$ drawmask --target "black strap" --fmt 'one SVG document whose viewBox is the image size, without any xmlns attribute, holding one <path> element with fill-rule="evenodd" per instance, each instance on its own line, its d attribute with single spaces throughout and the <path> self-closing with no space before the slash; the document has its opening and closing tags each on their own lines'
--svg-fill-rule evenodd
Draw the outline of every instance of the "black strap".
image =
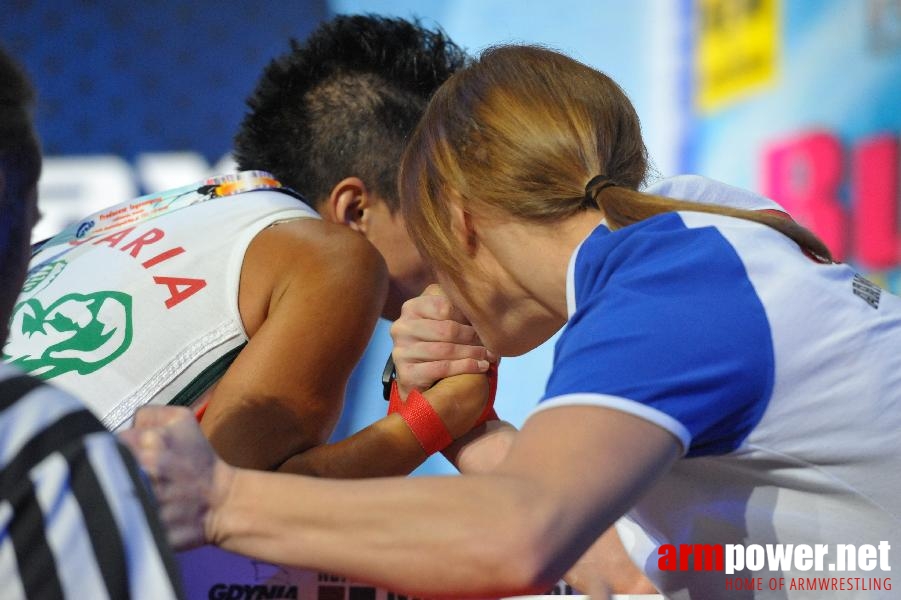
<svg viewBox="0 0 901 600">
<path fill-rule="evenodd" d="M 390 400 L 391 389 L 393 381 L 396 379 L 396 369 L 393 360 L 393 355 L 389 354 L 387 361 L 383 370 L 382 378 L 383 392 L 383 396 L 386 401 Z"/>
</svg>

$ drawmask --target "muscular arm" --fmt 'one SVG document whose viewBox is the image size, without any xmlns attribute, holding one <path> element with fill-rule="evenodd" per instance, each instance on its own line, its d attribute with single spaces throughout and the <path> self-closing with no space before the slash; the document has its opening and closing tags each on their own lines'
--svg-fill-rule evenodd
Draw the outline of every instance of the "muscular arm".
<svg viewBox="0 0 901 600">
<path fill-rule="evenodd" d="M 165 406 L 144 414 L 129 438 L 154 482 L 173 541 L 179 544 L 203 542 L 197 524 L 199 515 L 207 539 L 227 549 L 269 560 L 329 571 L 418 595 L 468 597 L 532 593 L 548 588 L 678 457 L 678 442 L 667 431 L 636 417 L 601 407 L 558 407 L 534 415 L 517 436 L 506 459 L 490 474 L 457 477 L 336 481 L 232 469 L 202 450 L 202 439 L 189 435 L 192 425 L 187 417 L 168 429 L 156 429 L 150 419 L 166 419 Z"/>
<path fill-rule="evenodd" d="M 631 560 L 615 528 L 610 526 L 562 577 L 572 587 L 589 596 L 606 597 L 606 592 L 617 594 L 654 594 L 656 590 L 651 582 Z M 459 439 L 445 452 L 445 456 L 464 474 L 480 474 L 492 471 L 508 454 L 518 431 L 510 424 L 498 421 L 493 421 Z"/>
<path fill-rule="evenodd" d="M 332 444 L 326 442 L 341 414 L 346 384 L 370 337 L 386 294 L 386 272 L 379 253 L 363 238 L 348 228 L 315 220 L 297 220 L 261 231 L 248 249 L 242 271 L 239 306 L 250 341 L 214 389 L 200 426 L 218 453 L 232 465 L 258 469 L 276 469 L 291 473 L 340 478 L 352 478 L 407 474 L 428 458 L 405 422 L 397 414 L 386 417 L 348 438 Z M 470 402 L 459 402 L 455 395 L 439 389 L 426 395 L 455 437 L 467 432 L 485 404 L 479 393 L 467 393 Z M 466 390 L 478 390 L 483 376 L 473 376 Z"/>
<path fill-rule="evenodd" d="M 387 287 L 385 267 L 376 250 L 360 236 L 342 227 L 312 219 L 300 219 L 271 227 L 258 234 L 246 252 L 240 281 L 239 310 L 250 340 L 211 393 L 201 426 L 214 448 L 229 463 L 247 468 L 272 469 L 288 458 L 325 442 L 341 414 L 346 382 L 372 334 Z"/>
<path fill-rule="evenodd" d="M 325 444 L 293 456 L 280 466 L 279 471 L 289 473 L 344 478 L 376 477 L 408 474 L 425 461 L 428 457 L 404 420 L 397 413 L 385 417 L 347 438 L 332 444 Z M 467 433 L 481 412 L 487 398 L 487 378 L 483 375 L 463 375 L 448 385 L 425 391 L 424 396 L 437 412 L 453 437 L 457 438 Z"/>
</svg>

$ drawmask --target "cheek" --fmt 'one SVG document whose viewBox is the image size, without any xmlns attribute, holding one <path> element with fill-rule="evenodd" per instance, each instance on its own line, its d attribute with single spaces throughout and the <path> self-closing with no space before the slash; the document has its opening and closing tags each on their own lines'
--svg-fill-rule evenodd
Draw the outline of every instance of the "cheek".
<svg viewBox="0 0 901 600">
<path fill-rule="evenodd" d="M 422 273 L 428 272 L 425 262 L 421 257 L 412 241 L 403 227 L 395 225 L 378 236 L 373 235 L 370 240 L 382 254 L 393 278 L 420 278 Z"/>
</svg>

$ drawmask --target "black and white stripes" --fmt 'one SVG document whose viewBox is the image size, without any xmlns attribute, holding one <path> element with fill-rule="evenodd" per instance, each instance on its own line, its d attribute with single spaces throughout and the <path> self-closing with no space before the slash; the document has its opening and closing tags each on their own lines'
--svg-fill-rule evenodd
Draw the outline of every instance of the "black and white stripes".
<svg viewBox="0 0 901 600">
<path fill-rule="evenodd" d="M 182 597 L 175 565 L 134 460 L 101 423 L 74 398 L 4 365 L 0 365 L 0 571 L 3 581 L 0 599 L 108 598 L 113 599 Z"/>
</svg>

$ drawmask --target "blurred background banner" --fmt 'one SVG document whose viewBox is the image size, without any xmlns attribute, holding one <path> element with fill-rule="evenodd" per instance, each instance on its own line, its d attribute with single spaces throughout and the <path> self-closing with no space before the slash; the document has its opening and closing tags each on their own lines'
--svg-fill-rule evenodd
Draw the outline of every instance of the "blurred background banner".
<svg viewBox="0 0 901 600">
<path fill-rule="evenodd" d="M 757 90 L 770 88 L 776 82 L 779 42 L 780 0 L 743 1 L 739 0 L 699 0 L 690 7 L 694 30 L 693 58 L 694 82 L 693 98 L 698 111 L 703 114 L 715 113 L 718 109 L 745 98 Z"/>
<path fill-rule="evenodd" d="M 783 204 L 794 217 L 822 237 L 839 261 L 853 263 L 874 281 L 896 293 L 901 292 L 901 236 L 898 219 L 899 195 L 899 135 L 901 131 L 901 3 L 897 0 L 864 0 L 852 3 L 839 0 L 697 0 L 694 21 L 696 35 L 693 107 L 685 111 L 690 122 L 681 155 L 682 168 L 759 191 Z"/>
<path fill-rule="evenodd" d="M 267 61 L 288 50 L 289 38 L 303 39 L 320 21 L 340 13 L 373 13 L 421 19 L 427 26 L 440 26 L 470 53 L 503 42 L 537 43 L 559 49 L 611 75 L 621 84 L 638 109 L 657 177 L 695 172 L 770 195 L 824 239 L 839 259 L 856 265 L 873 280 L 896 293 L 901 289 L 901 235 L 898 222 L 901 73 L 901 0 L 554 0 L 331 0 L 196 2 L 100 0 L 9 0 L 0 27 L 0 42 L 28 68 L 39 94 L 37 124 L 47 158 L 39 189 L 44 217 L 34 239 L 45 238 L 85 214 L 138 195 L 185 184 L 234 167 L 229 155 L 232 137 L 245 110 L 244 103 Z M 543 390 L 553 351 L 553 340 L 525 356 L 503 360 L 497 404 L 499 415 L 520 425 Z M 347 410 L 334 436 L 342 438 L 385 412 L 379 376 L 391 346 L 386 323 L 382 322 L 350 384 Z M 418 473 L 450 472 L 442 457 L 431 459 Z"/>
</svg>

